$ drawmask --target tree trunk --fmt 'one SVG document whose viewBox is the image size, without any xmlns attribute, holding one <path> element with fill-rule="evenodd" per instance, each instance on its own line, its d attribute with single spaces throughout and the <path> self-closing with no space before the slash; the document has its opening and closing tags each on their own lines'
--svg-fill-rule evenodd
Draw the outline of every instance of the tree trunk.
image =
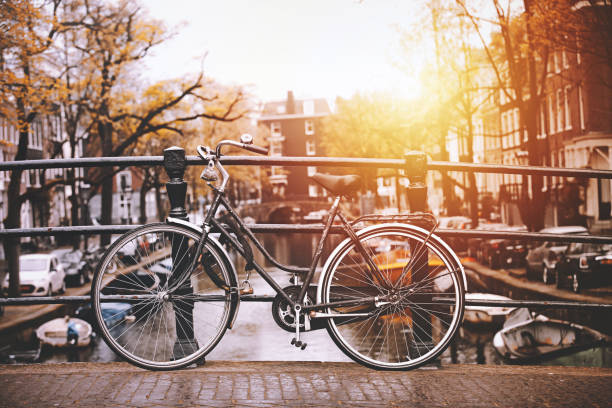
<svg viewBox="0 0 612 408">
<path fill-rule="evenodd" d="M 140 211 L 139 219 L 139 223 L 144 224 L 147 222 L 146 196 L 151 187 L 151 175 L 148 168 L 144 170 L 144 176 L 139 195 Z"/>
<path fill-rule="evenodd" d="M 531 16 L 530 1 L 525 0 L 524 5 L 526 12 L 526 30 L 528 45 L 528 68 L 530 99 L 525 103 L 519 104 L 522 108 L 520 112 L 521 118 L 527 130 L 528 140 L 527 139 L 528 160 L 530 166 L 538 166 L 542 164 L 540 152 L 538 150 L 537 131 L 537 127 L 539 99 L 535 57 L 533 53 L 533 44 L 531 30 Z M 523 176 L 523 188 L 526 193 L 531 185 L 531 195 L 527 198 L 525 203 L 528 207 L 523 209 L 522 213 L 528 214 L 525 223 L 530 231 L 540 231 L 544 226 L 545 194 L 542 190 L 543 184 L 543 176 Z M 543 91 L 545 85 L 546 75 L 544 75 L 541 81 L 540 87 Z"/>
<path fill-rule="evenodd" d="M 101 194 L 101 225 L 112 225 L 113 195 L 113 167 L 103 167 L 101 170 L 103 181 L 102 179 Z M 98 125 L 102 146 L 102 156 L 107 157 L 112 156 L 112 126 L 108 123 L 102 123 Z M 101 244 L 106 245 L 110 243 L 110 234 L 103 234 L 101 237 Z"/>
<path fill-rule="evenodd" d="M 468 181 L 469 185 L 468 194 L 468 198 L 470 205 L 470 213 L 472 221 L 471 226 L 474 229 L 478 227 L 479 220 L 478 207 L 478 191 L 476 183 L 475 172 L 468 172 Z M 467 147 L 468 150 L 467 155 L 470 162 L 474 163 L 473 138 L 473 124 L 471 110 L 468 116 L 468 124 Z"/>
<path fill-rule="evenodd" d="M 68 173 L 70 178 L 71 194 L 70 200 L 71 206 L 71 226 L 79 225 L 79 199 L 77 195 L 76 188 L 75 173 L 76 169 L 71 169 Z M 75 249 L 78 249 L 80 246 L 80 235 L 74 234 L 72 237 L 72 244 Z"/>
<path fill-rule="evenodd" d="M 165 209 L 162 202 L 162 198 L 160 188 L 159 179 L 157 174 L 156 172 L 155 183 L 155 196 L 157 212 L 157 216 L 159 217 L 159 221 L 164 221 L 165 217 L 166 219 L 166 214 Z"/>
<path fill-rule="evenodd" d="M 4 222 L 5 229 L 16 229 L 21 227 L 21 210 L 22 200 L 20 196 L 21 178 L 24 170 L 19 169 L 14 169 L 11 173 L 7 193 L 10 198 L 7 203 L 7 215 Z M 18 297 L 20 293 L 19 265 L 20 249 L 20 238 L 6 238 L 3 244 L 9 272 L 9 297 Z M 18 99 L 16 104 L 19 123 L 19 139 L 18 148 L 14 160 L 25 160 L 27 155 L 27 151 L 29 128 L 29 123 L 25 111 L 25 106 L 22 100 Z M 33 121 L 34 115 L 30 115 L 29 119 Z"/>
</svg>

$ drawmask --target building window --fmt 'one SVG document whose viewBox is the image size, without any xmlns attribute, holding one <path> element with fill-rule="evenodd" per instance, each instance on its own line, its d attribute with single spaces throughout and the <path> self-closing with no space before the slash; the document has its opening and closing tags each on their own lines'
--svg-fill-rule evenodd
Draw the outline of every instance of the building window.
<svg viewBox="0 0 612 408">
<path fill-rule="evenodd" d="M 282 167 L 276 166 L 272 166 L 271 169 L 271 176 L 279 176 L 283 174 L 282 171 Z"/>
<path fill-rule="evenodd" d="M 308 187 L 308 193 L 309 197 L 317 197 L 318 194 L 317 187 L 318 186 L 310 184 Z"/>
<path fill-rule="evenodd" d="M 549 131 L 550 135 L 555 133 L 555 128 L 554 123 L 555 125 L 553 96 L 551 95 L 548 96 L 548 101 Z"/>
<path fill-rule="evenodd" d="M 117 182 L 118 186 L 117 187 L 119 191 L 124 192 L 132 191 L 132 176 L 130 171 L 124 171 L 117 174 Z"/>
<path fill-rule="evenodd" d="M 273 156 L 281 156 L 282 154 L 282 144 L 277 142 L 273 142 L 270 146 L 270 155 Z"/>
<path fill-rule="evenodd" d="M 583 103 L 582 86 L 579 86 L 578 89 L 579 109 L 581 130 L 584 130 L 585 128 L 584 107 Z"/>
<path fill-rule="evenodd" d="M 507 129 L 506 124 L 506 114 L 505 112 L 501 114 L 501 123 L 502 143 L 502 148 L 506 148 L 507 147 L 506 136 Z"/>
<path fill-rule="evenodd" d="M 311 177 L 315 174 L 317 170 L 315 166 L 308 166 L 307 169 L 307 174 L 310 178 Z"/>
<path fill-rule="evenodd" d="M 0 171 L 0 190 L 1 192 L 4 188 L 4 181 L 8 179 L 5 171 Z M 4 162 L 5 161 L 4 152 L 3 150 L 0 150 L 0 162 Z M 1 221 L 3 217 L 0 217 L 0 223 Z M 1 200 L 1 195 L 0 198 Z"/>
<path fill-rule="evenodd" d="M 563 50 L 562 53 L 562 60 L 563 68 L 567 69 L 568 67 L 569 69 L 569 62 L 567 56 L 567 54 L 565 50 Z"/>
<path fill-rule="evenodd" d="M 315 155 L 316 153 L 315 143 L 314 140 L 307 140 L 306 143 L 306 154 L 310 156 L 311 155 Z"/>
<path fill-rule="evenodd" d="M 276 106 L 276 113 L 281 114 L 285 114 L 286 112 L 286 108 L 284 104 L 283 104 Z"/>
<path fill-rule="evenodd" d="M 313 135 L 314 133 L 314 124 L 312 120 L 305 120 L 305 134 L 308 135 Z"/>
<path fill-rule="evenodd" d="M 515 144 L 513 145 L 517 146 L 520 145 L 520 135 L 521 131 L 519 123 L 519 112 L 518 108 L 513 109 L 514 128 L 513 126 L 514 136 L 514 140 Z"/>
<path fill-rule="evenodd" d="M 281 123 L 279 122 L 272 122 L 270 125 L 271 132 L 272 136 L 276 137 L 280 137 L 281 135 Z"/>
<path fill-rule="evenodd" d="M 569 101 L 571 87 L 567 85 L 564 89 L 564 102 L 565 124 L 565 129 L 568 130 L 572 128 L 571 119 L 571 115 Z"/>
<path fill-rule="evenodd" d="M 562 131 L 563 129 L 563 92 L 562 88 L 557 90 L 556 98 L 557 118 L 556 127 L 558 131 Z"/>
<path fill-rule="evenodd" d="M 538 134 L 539 138 L 546 138 L 545 119 L 546 104 L 544 100 L 540 105 L 539 114 L 539 130 Z"/>
<path fill-rule="evenodd" d="M 559 61 L 558 52 L 556 51 L 554 52 L 553 53 L 553 64 L 555 73 L 559 73 L 561 71 Z"/>
</svg>

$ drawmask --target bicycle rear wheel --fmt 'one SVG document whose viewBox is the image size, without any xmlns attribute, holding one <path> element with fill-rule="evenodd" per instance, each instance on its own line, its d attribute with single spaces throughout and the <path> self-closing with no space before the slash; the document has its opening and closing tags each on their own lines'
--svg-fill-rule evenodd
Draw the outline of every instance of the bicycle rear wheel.
<svg viewBox="0 0 612 408">
<path fill-rule="evenodd" d="M 123 235 L 109 247 L 98 266 L 92 284 L 92 301 L 94 314 L 100 332 L 108 345 L 118 354 L 130 362 L 143 368 L 165 370 L 180 368 L 196 362 L 209 353 L 223 336 L 233 314 L 232 302 L 229 287 L 237 285 L 227 259 L 209 243 L 205 243 L 200 261 L 176 290 L 172 290 L 193 260 L 200 235 L 186 228 L 161 223 L 143 226 Z"/>
<path fill-rule="evenodd" d="M 359 240 L 369 257 L 376 265 L 381 274 L 372 273 L 362 251 L 349 239 L 342 242 L 331 255 L 324 267 L 321 282 L 321 302 L 326 303 L 345 300 L 375 299 L 361 305 L 327 308 L 326 313 L 338 315 L 327 319 L 327 329 L 333 340 L 344 353 L 357 362 L 376 369 L 403 370 L 415 368 L 432 361 L 449 345 L 463 318 L 465 292 L 462 268 L 456 256 L 440 239 L 433 235 L 427 240 L 427 231 L 411 225 L 395 224 L 382 224 L 359 232 Z"/>
</svg>

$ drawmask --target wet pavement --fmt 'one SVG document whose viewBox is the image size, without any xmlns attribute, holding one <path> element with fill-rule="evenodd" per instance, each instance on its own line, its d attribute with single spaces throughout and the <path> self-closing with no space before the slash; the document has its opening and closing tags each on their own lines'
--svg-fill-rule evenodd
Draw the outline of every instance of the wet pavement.
<svg viewBox="0 0 612 408">
<path fill-rule="evenodd" d="M 124 363 L 85 363 L 0 366 L 0 407 L 223 407 L 227 406 L 238 407 L 452 407 L 607 407 L 612 399 L 612 369 L 582 368 L 457 365 L 436 369 L 428 368 L 405 372 L 383 372 L 371 370 L 352 363 L 295 362 L 291 363 L 257 362 L 240 363 L 232 362 L 211 362 L 201 367 L 172 372 L 156 372 L 139 369 Z"/>
</svg>

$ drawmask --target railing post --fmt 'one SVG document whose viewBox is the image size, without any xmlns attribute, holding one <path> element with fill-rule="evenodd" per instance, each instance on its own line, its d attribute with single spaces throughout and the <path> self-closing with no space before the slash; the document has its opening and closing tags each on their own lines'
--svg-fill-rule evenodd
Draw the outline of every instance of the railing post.
<svg viewBox="0 0 612 408">
<path fill-rule="evenodd" d="M 421 212 L 427 210 L 427 188 L 426 183 L 427 167 L 427 158 L 423 152 L 407 152 L 404 157 L 406 162 L 405 175 L 409 178 L 410 184 L 408 188 L 408 199 L 411 212 Z M 414 353 L 421 355 L 431 349 L 433 345 L 432 339 L 433 337 L 432 328 L 435 323 L 429 320 L 420 313 L 412 313 L 412 320 L 413 340 L 415 348 Z M 424 250 L 419 254 L 412 253 L 416 257 L 414 264 L 411 277 L 413 284 L 429 278 L 428 250 Z M 410 241 L 411 251 L 419 250 L 421 243 L 414 240 Z M 429 291 L 425 289 L 432 286 L 431 283 L 422 288 L 424 293 Z"/>
<path fill-rule="evenodd" d="M 427 166 L 427 160 L 426 155 L 422 152 L 412 151 L 406 153 L 404 157 L 406 165 L 405 170 L 405 175 L 409 178 L 410 184 L 408 188 L 408 199 L 411 212 L 420 211 L 425 211 L 427 208 L 427 188 L 426 184 Z"/>
<path fill-rule="evenodd" d="M 186 168 L 185 151 L 182 147 L 173 146 L 164 150 L 164 168 L 169 178 L 166 188 L 171 207 L 169 215 L 176 218 L 187 219 L 187 211 L 185 207 L 187 184 L 183 179 Z"/>
<path fill-rule="evenodd" d="M 188 220 L 188 215 L 185 205 L 187 188 L 187 182 L 183 179 L 186 168 L 185 150 L 180 147 L 174 146 L 164 150 L 164 168 L 169 178 L 166 188 L 171 208 L 168 216 Z M 175 313 L 175 322 L 176 338 L 173 350 L 174 358 L 179 359 L 198 350 L 198 344 L 195 338 L 193 314 L 194 304 L 188 300 L 180 303 L 172 302 Z M 173 280 L 183 275 L 181 269 L 190 264 L 184 255 L 188 248 L 188 243 L 184 242 L 184 237 L 170 236 L 172 249 L 173 272 L 169 279 L 169 284 L 172 285 Z M 189 279 L 178 289 L 182 294 L 194 293 Z M 204 363 L 204 358 L 199 363 Z"/>
</svg>

